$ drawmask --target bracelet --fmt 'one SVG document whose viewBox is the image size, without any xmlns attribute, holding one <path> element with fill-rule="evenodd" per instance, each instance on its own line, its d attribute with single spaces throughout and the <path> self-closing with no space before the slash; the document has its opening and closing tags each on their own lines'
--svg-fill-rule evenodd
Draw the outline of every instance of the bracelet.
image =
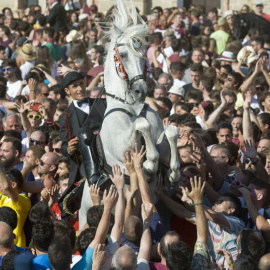
<svg viewBox="0 0 270 270">
<path fill-rule="evenodd" d="M 200 202 L 202 203 L 195 203 L 191 204 L 194 206 L 201 205 L 204 203 Z"/>
</svg>

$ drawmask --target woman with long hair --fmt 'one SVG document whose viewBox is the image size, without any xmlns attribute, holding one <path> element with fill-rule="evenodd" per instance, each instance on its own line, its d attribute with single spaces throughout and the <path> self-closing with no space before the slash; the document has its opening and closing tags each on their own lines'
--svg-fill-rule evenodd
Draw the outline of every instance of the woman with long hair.
<svg viewBox="0 0 270 270">
<path fill-rule="evenodd" d="M 68 57 L 68 61 L 73 61 L 76 59 L 83 59 L 85 63 L 86 67 L 86 71 L 89 71 L 90 67 L 90 61 L 88 57 L 87 57 L 85 44 L 81 41 L 80 40 L 76 40 L 71 43 L 71 48 Z"/>
<path fill-rule="evenodd" d="M 57 75 L 57 69 L 58 65 L 57 65 L 56 61 L 54 61 L 51 55 L 47 46 L 42 46 L 38 49 L 37 53 L 37 57 L 36 61 L 37 61 L 45 65 L 51 72 L 51 75 L 54 79 Z"/>
</svg>

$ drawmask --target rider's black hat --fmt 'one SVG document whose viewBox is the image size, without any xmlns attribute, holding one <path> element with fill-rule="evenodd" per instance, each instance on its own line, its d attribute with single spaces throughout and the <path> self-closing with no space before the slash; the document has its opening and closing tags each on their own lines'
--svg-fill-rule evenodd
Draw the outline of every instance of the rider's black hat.
<svg viewBox="0 0 270 270">
<path fill-rule="evenodd" d="M 86 73 L 85 72 L 81 72 L 71 71 L 73 72 L 69 72 L 63 79 L 63 80 L 60 85 L 61 90 L 63 90 L 68 87 L 70 83 L 79 79 L 83 79 L 86 75 Z"/>
</svg>

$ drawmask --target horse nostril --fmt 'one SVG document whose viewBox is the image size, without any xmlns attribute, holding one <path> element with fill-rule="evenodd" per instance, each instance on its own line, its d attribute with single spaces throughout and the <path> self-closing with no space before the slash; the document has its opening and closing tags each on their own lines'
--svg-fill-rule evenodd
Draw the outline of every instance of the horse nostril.
<svg viewBox="0 0 270 270">
<path fill-rule="evenodd" d="M 140 94 L 140 91 L 139 90 L 135 90 L 136 95 L 137 94 Z"/>
</svg>

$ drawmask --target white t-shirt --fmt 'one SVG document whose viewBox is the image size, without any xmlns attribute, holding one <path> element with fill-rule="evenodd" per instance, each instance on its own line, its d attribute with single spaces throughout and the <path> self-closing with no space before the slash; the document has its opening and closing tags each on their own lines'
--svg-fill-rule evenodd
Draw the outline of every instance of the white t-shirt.
<svg viewBox="0 0 270 270">
<path fill-rule="evenodd" d="M 13 83 L 10 83 L 8 80 L 7 85 L 7 92 L 8 96 L 11 98 L 12 102 L 16 96 L 17 93 L 20 88 L 21 84 L 21 80 L 19 80 Z"/>
<path fill-rule="evenodd" d="M 20 67 L 22 78 L 24 80 L 26 76 L 29 72 L 31 68 L 32 67 L 33 67 L 35 62 L 33 61 L 31 62 L 27 61 L 21 66 Z"/>
<path fill-rule="evenodd" d="M 174 79 L 174 81 L 173 85 L 181 87 L 187 84 L 183 81 L 178 79 Z"/>
</svg>

